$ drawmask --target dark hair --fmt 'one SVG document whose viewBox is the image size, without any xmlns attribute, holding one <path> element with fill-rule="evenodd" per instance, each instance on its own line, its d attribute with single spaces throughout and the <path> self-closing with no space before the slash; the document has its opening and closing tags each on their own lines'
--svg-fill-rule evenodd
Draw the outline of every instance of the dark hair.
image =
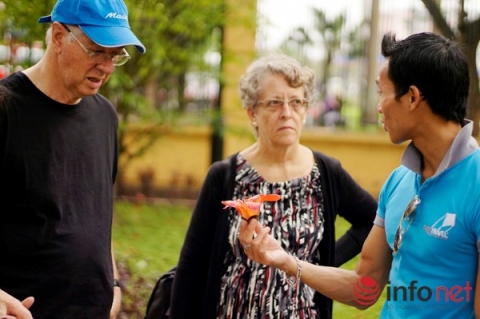
<svg viewBox="0 0 480 319">
<path fill-rule="evenodd" d="M 415 85 L 420 91 L 424 99 L 428 102 L 433 113 L 447 120 L 462 123 L 466 115 L 466 105 L 468 96 L 469 84 L 468 63 L 458 43 L 433 33 L 424 32 L 412 35 L 401 41 L 397 41 L 393 33 L 385 34 L 382 41 L 382 55 L 389 59 L 388 75 L 395 88 L 396 98 L 398 99 L 406 93 L 411 85 Z"/>
</svg>

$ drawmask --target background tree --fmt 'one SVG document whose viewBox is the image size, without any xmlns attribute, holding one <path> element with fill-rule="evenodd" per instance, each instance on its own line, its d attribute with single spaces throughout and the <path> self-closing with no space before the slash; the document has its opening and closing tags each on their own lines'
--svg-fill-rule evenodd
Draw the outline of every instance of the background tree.
<svg viewBox="0 0 480 319">
<path fill-rule="evenodd" d="M 296 57 L 299 62 L 304 65 L 309 63 L 308 58 L 306 53 L 313 44 L 313 40 L 312 40 L 308 30 L 304 27 L 297 27 L 290 32 L 287 38 L 281 46 L 282 51 L 287 52 L 292 51 L 291 55 Z"/>
<path fill-rule="evenodd" d="M 330 66 L 332 62 L 332 58 L 336 51 L 338 51 L 342 42 L 343 30 L 345 23 L 345 14 L 340 14 L 332 19 L 328 19 L 323 11 L 313 8 L 315 30 L 320 36 L 322 40 L 321 44 L 325 52 L 325 56 L 322 70 L 323 72 L 321 79 L 320 95 L 324 98 L 327 93 L 327 83 L 330 76 Z"/>
<path fill-rule="evenodd" d="M 448 38 L 456 40 L 463 44 L 463 50 L 468 60 L 470 81 L 469 98 L 467 106 L 467 118 L 474 120 L 473 136 L 478 136 L 479 132 L 480 112 L 480 97 L 479 80 L 477 70 L 476 54 L 480 39 L 480 17 L 473 18 L 469 16 L 465 9 L 465 0 L 458 0 L 457 24 L 456 27 L 449 25 L 441 9 L 440 1 L 436 0 L 421 0 L 433 18 L 436 27 L 439 32 Z"/>
<path fill-rule="evenodd" d="M 193 70 L 202 70 L 209 67 L 205 62 L 204 55 L 211 46 L 212 36 L 222 23 L 223 15 L 223 0 L 154 0 L 132 1 L 127 0 L 131 28 L 146 47 L 148 52 L 143 56 L 134 50 L 129 50 L 132 60 L 116 70 L 113 76 L 101 92 L 116 105 L 120 120 L 119 141 L 120 150 L 119 173 L 117 177 L 117 190 L 120 194 L 124 191 L 123 173 L 133 159 L 144 154 L 155 141 L 160 137 L 164 131 L 178 126 L 173 124 L 179 121 L 179 114 L 183 112 L 187 102 L 184 98 L 185 82 L 187 73 Z M 131 124 L 136 122 L 144 123 L 133 128 Z"/>
<path fill-rule="evenodd" d="M 330 69 L 333 57 L 340 49 L 343 40 L 349 40 L 344 37 L 345 15 L 341 14 L 329 20 L 323 11 L 316 8 L 312 8 L 314 23 L 314 29 L 308 29 L 304 27 L 299 27 L 292 29 L 287 37 L 281 45 L 281 50 L 295 57 L 303 64 L 313 64 L 308 58 L 307 53 L 313 46 L 319 47 L 324 54 L 321 66 L 321 75 L 319 78 L 321 84 L 319 92 L 321 98 L 326 97 L 327 83 L 330 77 Z"/>
</svg>

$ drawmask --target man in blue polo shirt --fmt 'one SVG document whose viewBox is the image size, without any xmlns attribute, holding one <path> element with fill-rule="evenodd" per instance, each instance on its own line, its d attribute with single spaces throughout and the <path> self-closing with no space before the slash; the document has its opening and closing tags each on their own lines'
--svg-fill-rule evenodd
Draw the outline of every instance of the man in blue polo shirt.
<svg viewBox="0 0 480 319">
<path fill-rule="evenodd" d="M 381 190 L 376 219 L 371 232 L 364 245 L 360 259 L 355 271 L 325 267 L 297 261 L 280 248 L 279 243 L 256 221 L 244 224 L 239 236 L 248 256 L 258 262 L 279 268 L 328 297 L 361 309 L 367 308 L 377 300 L 382 290 L 387 286 L 387 299 L 380 318 L 453 318 L 480 318 L 479 265 L 480 237 L 480 152 L 477 142 L 472 136 L 473 123 L 465 119 L 469 85 L 468 64 L 458 44 L 434 33 L 418 33 L 398 42 L 393 34 L 385 34 L 382 43 L 382 53 L 386 59 L 381 66 L 377 82 L 380 97 L 378 107 L 382 122 L 392 142 L 396 144 L 411 141 L 403 155 L 400 167 L 393 171 Z"/>
</svg>

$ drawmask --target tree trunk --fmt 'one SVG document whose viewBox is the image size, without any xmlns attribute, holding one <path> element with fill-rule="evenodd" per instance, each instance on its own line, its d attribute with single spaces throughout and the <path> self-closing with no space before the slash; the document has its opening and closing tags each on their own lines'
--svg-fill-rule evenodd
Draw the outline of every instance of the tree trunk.
<svg viewBox="0 0 480 319">
<path fill-rule="evenodd" d="M 474 136 L 478 136 L 479 132 L 480 114 L 480 107 L 479 109 L 480 101 L 479 80 L 478 78 L 476 65 L 475 52 L 468 52 L 467 57 L 469 65 L 469 75 L 470 81 L 469 92 L 469 96 L 467 104 L 467 119 L 474 121 L 474 126 L 472 134 Z"/>
<path fill-rule="evenodd" d="M 186 84 L 186 74 L 184 73 L 182 73 L 177 76 L 178 94 L 178 101 L 179 109 L 181 113 L 184 113 L 186 109 L 185 97 L 184 93 Z"/>
<path fill-rule="evenodd" d="M 463 45 L 463 50 L 466 55 L 469 66 L 469 76 L 470 80 L 469 97 L 467 104 L 467 118 L 473 120 L 474 124 L 472 135 L 477 137 L 479 133 L 480 113 L 480 96 L 479 81 L 477 72 L 476 55 L 477 46 L 480 40 L 480 18 L 474 21 L 468 22 L 463 18 L 467 17 L 463 11 L 464 7 L 464 3 L 462 2 L 460 7 L 463 12 L 459 12 L 458 31 L 458 36 L 455 35 L 456 33 L 448 24 L 441 12 L 439 4 L 434 0 L 422 0 L 422 1 L 431 15 L 438 29 L 446 38 L 457 40 Z"/>
<path fill-rule="evenodd" d="M 469 67 L 469 76 L 470 80 L 469 93 L 469 98 L 467 104 L 467 118 L 473 120 L 474 126 L 472 135 L 477 137 L 479 133 L 480 113 L 480 97 L 479 80 L 477 72 L 476 53 L 478 44 L 480 40 L 479 21 L 475 21 L 477 22 L 464 24 L 464 28 L 461 33 L 460 42 L 464 44 L 464 52 L 466 56 Z"/>
</svg>

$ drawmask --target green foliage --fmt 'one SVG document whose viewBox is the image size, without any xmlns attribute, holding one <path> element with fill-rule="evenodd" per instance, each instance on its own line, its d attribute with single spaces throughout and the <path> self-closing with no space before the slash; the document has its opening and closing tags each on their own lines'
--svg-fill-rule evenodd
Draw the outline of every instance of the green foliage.
<svg viewBox="0 0 480 319">
<path fill-rule="evenodd" d="M 214 29 L 222 25 L 223 13 L 221 0 L 205 0 L 201 1 L 185 0 L 145 0 L 141 1 L 126 1 L 129 11 L 131 28 L 146 47 L 147 51 L 143 57 L 134 51 L 131 62 L 124 68 L 123 72 L 116 72 L 115 76 L 127 75 L 135 79 L 135 83 L 143 87 L 153 79 L 165 85 L 171 77 L 185 74 L 189 69 L 192 63 L 198 55 L 203 56 L 205 51 L 203 47 L 210 37 Z"/>
<path fill-rule="evenodd" d="M 143 56 L 132 47 L 126 47 L 132 58 L 127 64 L 117 68 L 101 91 L 115 106 L 119 115 L 119 150 L 120 154 L 119 171 L 125 171 L 131 159 L 141 155 L 150 147 L 160 135 L 162 131 L 155 128 L 173 126 L 178 117 L 173 110 L 183 110 L 186 104 L 183 95 L 186 83 L 186 74 L 192 70 L 207 70 L 211 72 L 211 67 L 207 66 L 204 57 L 207 50 L 214 49 L 220 51 L 222 38 L 218 34 L 222 27 L 224 15 L 223 8 L 223 0 L 143 0 L 139 1 L 125 0 L 129 11 L 129 22 L 132 30 L 148 50 Z M 43 40 L 49 25 L 37 23 L 39 16 L 49 15 L 57 0 L 31 0 L 27 1 L 4 0 L 5 8 L 0 11 L 0 31 L 3 35 L 9 32 L 14 36 L 14 42 L 23 42 L 29 44 L 36 40 Z M 130 143 L 127 137 L 130 128 L 129 123 L 145 123 L 154 128 L 139 132 L 145 132 L 138 139 L 141 143 Z M 158 92 L 165 92 L 166 100 L 161 99 Z M 119 174 L 118 184 L 122 184 L 122 174 Z"/>
<path fill-rule="evenodd" d="M 45 38 L 46 24 L 38 24 L 38 19 L 42 16 L 49 15 L 56 1 L 54 0 L 31 0 L 27 1 L 11 0 L 1 0 L 5 5 L 4 10 L 0 10 L 0 34 L 3 36 L 6 30 L 11 30 L 16 38 L 15 41 L 22 42 L 29 44 L 36 40 L 42 40 Z"/>
<path fill-rule="evenodd" d="M 200 1 L 188 0 L 155 0 L 127 1 L 131 28 L 146 47 L 147 51 L 143 56 L 133 49 L 128 49 L 133 58 L 125 65 L 118 68 L 101 92 L 116 105 L 120 121 L 119 141 L 120 161 L 120 171 L 125 170 L 131 159 L 142 155 L 161 135 L 162 130 L 154 129 L 160 127 L 173 127 L 178 118 L 177 110 L 183 110 L 186 103 L 183 98 L 186 74 L 191 70 L 203 68 L 203 57 L 214 31 L 223 23 L 222 0 L 204 0 Z M 135 131 L 136 138 L 128 140 L 129 126 L 133 122 L 145 123 L 153 129 Z M 118 183 L 123 183 L 121 174 Z"/>
</svg>

